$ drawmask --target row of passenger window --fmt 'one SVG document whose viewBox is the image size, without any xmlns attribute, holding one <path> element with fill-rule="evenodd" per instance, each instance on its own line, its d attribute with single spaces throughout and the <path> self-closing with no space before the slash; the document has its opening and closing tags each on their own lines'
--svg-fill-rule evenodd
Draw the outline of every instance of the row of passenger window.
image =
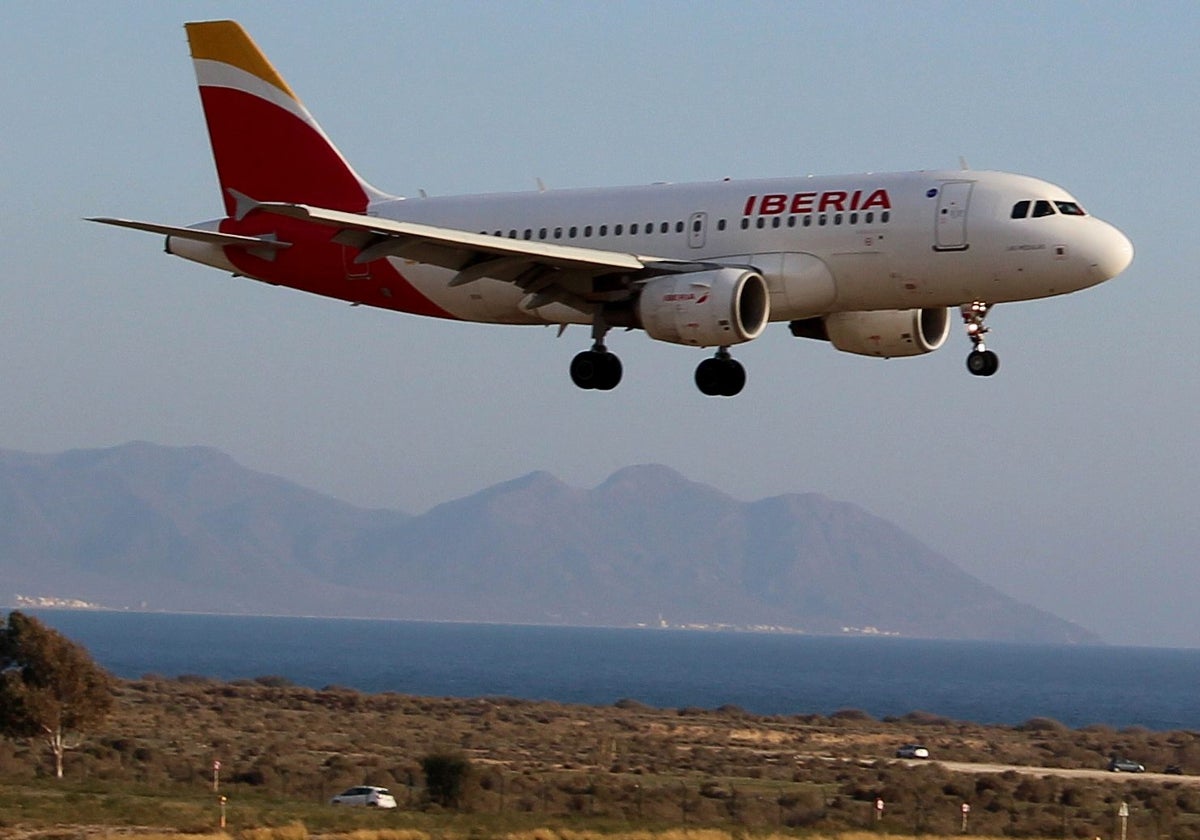
<svg viewBox="0 0 1200 840">
<path fill-rule="evenodd" d="M 1073 216 L 1086 216 L 1086 212 L 1075 202 L 1066 201 L 1030 200 L 1023 200 L 1015 203 L 1012 209 L 1011 218 L 1018 219 L 1043 217 L 1058 214 Z"/>
<path fill-rule="evenodd" d="M 802 226 L 803 227 L 834 225 L 841 225 L 845 222 L 852 225 L 859 224 L 860 220 L 865 224 L 874 224 L 876 220 L 874 210 L 863 213 L 854 212 L 850 213 L 818 214 L 815 218 L 812 214 L 781 216 L 771 216 L 769 226 L 773 228 Z M 755 225 L 760 230 L 768 226 L 767 217 L 759 215 L 756 220 Z M 879 215 L 878 223 L 886 223 L 890 221 L 890 211 L 881 211 Z M 750 218 L 743 218 L 741 222 L 742 229 L 748 229 L 750 225 Z"/>
<path fill-rule="evenodd" d="M 684 221 L 668 222 L 656 222 L 607 225 L 593 225 L 516 230 L 494 230 L 491 235 L 501 237 L 545 240 L 550 239 L 577 239 L 582 232 L 582 238 L 600 237 L 613 236 L 631 235 L 646 235 L 676 233 L 684 233 L 687 226 Z M 860 219 L 867 224 L 875 223 L 875 212 L 820 214 L 815 224 L 819 226 L 830 224 L 841 225 L 848 216 L 848 224 L 858 224 Z M 786 216 L 786 227 L 809 227 L 814 225 L 814 217 L 810 215 Z M 699 234 L 704 226 L 701 219 L 694 219 L 691 224 L 693 234 Z M 784 225 L 783 216 L 772 216 L 769 227 L 778 228 Z M 767 217 L 758 216 L 755 227 L 762 229 L 768 226 Z M 887 223 L 890 219 L 890 211 L 882 211 L 879 215 L 879 223 Z M 723 218 L 717 221 L 716 230 L 723 231 L 727 230 L 727 221 Z M 740 227 L 744 230 L 750 228 L 750 218 L 742 218 Z M 486 236 L 488 231 L 480 231 Z"/>
</svg>

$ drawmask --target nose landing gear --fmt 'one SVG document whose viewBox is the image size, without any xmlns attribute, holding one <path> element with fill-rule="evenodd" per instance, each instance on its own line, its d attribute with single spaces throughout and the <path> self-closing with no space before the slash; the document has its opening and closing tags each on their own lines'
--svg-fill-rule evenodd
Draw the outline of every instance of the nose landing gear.
<svg viewBox="0 0 1200 840">
<path fill-rule="evenodd" d="M 972 351 L 968 354 L 966 362 L 967 368 L 970 373 L 977 376 L 990 376 L 998 372 L 999 360 L 996 353 L 986 348 L 983 337 L 989 330 L 984 321 L 992 305 L 981 301 L 976 301 L 968 305 L 962 305 L 960 309 L 967 333 L 973 345 Z"/>
</svg>

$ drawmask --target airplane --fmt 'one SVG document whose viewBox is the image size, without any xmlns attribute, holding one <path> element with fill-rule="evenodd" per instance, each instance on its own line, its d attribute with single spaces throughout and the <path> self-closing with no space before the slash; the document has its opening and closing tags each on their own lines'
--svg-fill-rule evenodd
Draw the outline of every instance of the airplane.
<svg viewBox="0 0 1200 840">
<path fill-rule="evenodd" d="M 1087 213 L 1072 195 L 1045 180 L 997 171 L 949 170 L 555 190 L 443 197 L 399 197 L 380 192 L 359 176 L 244 29 L 233 20 L 185 24 L 224 204 L 225 217 L 185 227 L 109 217 L 88 220 L 166 235 L 166 252 L 234 274 L 349 302 L 424 316 L 486 323 L 591 327 L 591 347 L 572 358 L 569 375 L 579 389 L 612 390 L 622 378 L 622 363 L 605 343 L 612 328 L 641 329 L 654 340 L 716 350 L 696 367 L 695 384 L 705 396 L 735 396 L 745 387 L 746 373 L 729 348 L 758 338 L 771 322 L 786 322 L 794 336 L 826 341 L 839 351 L 884 358 L 923 355 L 943 346 L 956 308 L 972 345 L 966 364 L 971 375 L 992 376 L 1000 362 L 984 342 L 986 317 L 996 304 L 1062 295 L 1099 284 L 1120 274 L 1133 260 L 1133 245 L 1117 228 Z"/>
</svg>

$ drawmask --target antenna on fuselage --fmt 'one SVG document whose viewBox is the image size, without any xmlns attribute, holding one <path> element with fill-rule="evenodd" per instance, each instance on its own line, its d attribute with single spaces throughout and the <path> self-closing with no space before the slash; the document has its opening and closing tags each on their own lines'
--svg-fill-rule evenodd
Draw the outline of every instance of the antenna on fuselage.
<svg viewBox="0 0 1200 840">
<path fill-rule="evenodd" d="M 970 169 L 965 156 L 960 155 L 959 160 L 960 170 L 966 171 Z"/>
</svg>

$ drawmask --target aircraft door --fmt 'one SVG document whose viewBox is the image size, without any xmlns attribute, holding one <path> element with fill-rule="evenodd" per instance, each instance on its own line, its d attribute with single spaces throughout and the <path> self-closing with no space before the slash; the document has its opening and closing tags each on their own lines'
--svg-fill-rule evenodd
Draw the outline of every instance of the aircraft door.
<svg viewBox="0 0 1200 840">
<path fill-rule="evenodd" d="M 966 250 L 969 246 L 967 225 L 968 209 L 973 183 L 969 181 L 951 181 L 943 183 L 939 192 L 936 214 L 934 250 L 943 251 Z"/>
<path fill-rule="evenodd" d="M 688 243 L 691 248 L 701 248 L 705 245 L 707 213 L 703 212 L 692 213 L 689 218 L 688 223 Z"/>
</svg>

